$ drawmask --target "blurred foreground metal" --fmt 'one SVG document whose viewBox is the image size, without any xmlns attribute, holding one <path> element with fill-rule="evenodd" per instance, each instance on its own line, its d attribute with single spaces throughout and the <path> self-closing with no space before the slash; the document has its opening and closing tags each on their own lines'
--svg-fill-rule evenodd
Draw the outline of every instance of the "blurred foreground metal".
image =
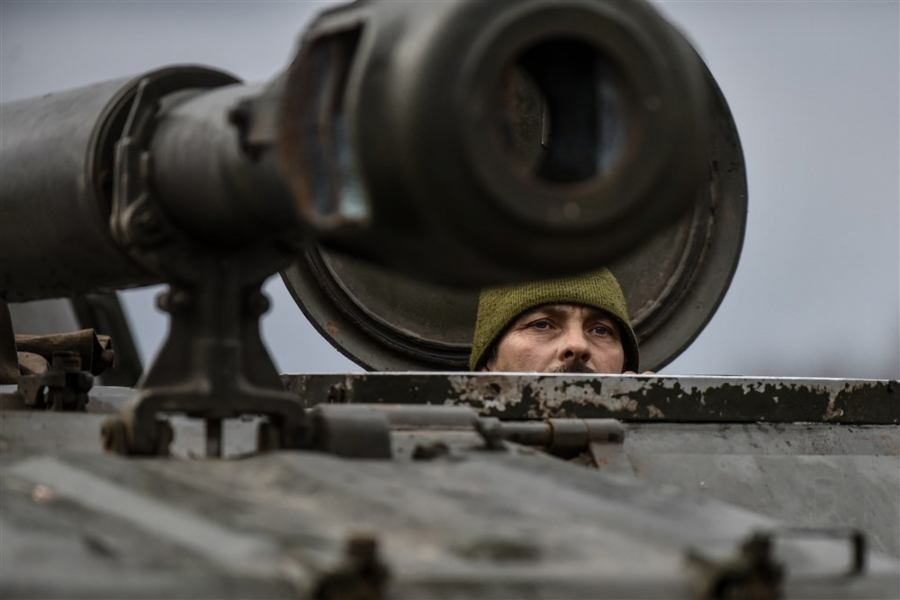
<svg viewBox="0 0 900 600">
<path fill-rule="evenodd" d="M 656 416 L 650 421 L 571 419 L 495 420 L 458 406 L 467 402 L 420 387 L 417 406 L 335 404 L 317 408 L 310 418 L 325 418 L 334 437 L 327 452 L 254 453 L 256 422 L 235 421 L 226 426 L 222 461 L 200 460 L 205 434 L 195 421 L 175 420 L 177 459 L 131 461 L 101 454 L 95 432 L 107 414 L 117 411 L 130 390 L 106 388 L 95 391 L 85 414 L 0 412 L 0 497 L 2 501 L 0 583 L 12 597 L 346 597 L 320 595 L 333 586 L 373 588 L 364 598 L 458 597 L 463 598 L 732 598 L 891 598 L 898 594 L 896 488 L 900 439 L 896 426 L 822 423 L 760 424 L 733 422 L 725 409 L 719 422 L 688 424 Z M 613 396 L 652 378 L 607 377 L 600 380 Z M 505 388 L 535 386 L 534 377 L 478 375 Z M 373 459 L 339 458 L 372 434 L 365 446 Z M 541 385 L 572 383 L 572 376 L 544 376 Z M 575 465 L 543 453 L 541 447 L 564 457 L 576 456 Z M 399 385 L 386 402 L 409 398 Z M 304 401 L 314 403 L 317 395 L 307 389 Z"/>
<path fill-rule="evenodd" d="M 175 244 L 193 253 L 215 249 L 217 257 L 268 248 L 284 257 L 303 241 L 319 241 L 419 278 L 466 287 L 583 271 L 621 256 L 686 211 L 707 175 L 711 101 L 716 91 L 695 51 L 644 2 L 482 2 L 459 0 L 437 4 L 362 2 L 326 11 L 311 25 L 290 68 L 265 85 L 242 85 L 226 73 L 199 66 L 172 66 L 141 75 L 3 105 L 1 237 L 4 249 L 0 293 L 14 301 L 184 278 L 160 254 Z M 273 257 L 266 275 L 279 265 Z"/>
</svg>

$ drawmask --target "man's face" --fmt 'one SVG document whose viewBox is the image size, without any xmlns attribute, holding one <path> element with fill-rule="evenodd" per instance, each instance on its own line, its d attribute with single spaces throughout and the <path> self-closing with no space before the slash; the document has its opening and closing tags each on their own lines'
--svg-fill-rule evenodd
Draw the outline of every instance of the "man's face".
<svg viewBox="0 0 900 600">
<path fill-rule="evenodd" d="M 512 372 L 569 372 L 622 373 L 625 359 L 620 330 L 615 320 L 604 311 L 584 306 L 564 304 L 555 304 L 538 307 L 520 315 L 509 328 L 499 342 L 495 356 L 488 361 L 484 370 Z"/>
</svg>

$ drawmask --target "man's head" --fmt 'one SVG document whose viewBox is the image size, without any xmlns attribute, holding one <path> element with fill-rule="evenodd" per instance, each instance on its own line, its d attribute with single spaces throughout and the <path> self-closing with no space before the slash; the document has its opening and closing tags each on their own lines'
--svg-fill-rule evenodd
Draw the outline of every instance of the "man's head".
<svg viewBox="0 0 900 600">
<path fill-rule="evenodd" d="M 618 282 L 606 268 L 582 276 L 549 281 L 485 289 L 480 297 L 470 365 L 471 370 L 534 372 L 581 372 L 620 373 L 624 371 L 639 371 L 639 359 L 637 341 L 629 320 L 625 300 Z"/>
</svg>

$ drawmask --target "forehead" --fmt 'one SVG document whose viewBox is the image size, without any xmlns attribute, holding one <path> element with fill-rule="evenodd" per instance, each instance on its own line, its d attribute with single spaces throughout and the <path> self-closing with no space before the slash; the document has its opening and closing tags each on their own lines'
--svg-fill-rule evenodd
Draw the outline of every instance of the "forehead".
<svg viewBox="0 0 900 600">
<path fill-rule="evenodd" d="M 536 316 L 555 316 L 569 318 L 576 318 L 608 321 L 615 324 L 615 319 L 607 312 L 594 307 L 582 305 L 563 303 L 557 304 L 546 304 L 528 310 L 519 315 L 517 321 L 535 317 Z"/>
</svg>

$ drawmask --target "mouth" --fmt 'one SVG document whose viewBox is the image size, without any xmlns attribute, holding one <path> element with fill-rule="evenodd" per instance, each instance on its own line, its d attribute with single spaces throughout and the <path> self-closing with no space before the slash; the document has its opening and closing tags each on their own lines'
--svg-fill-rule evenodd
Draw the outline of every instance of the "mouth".
<svg viewBox="0 0 900 600">
<path fill-rule="evenodd" d="M 579 359 L 567 362 L 556 368 L 554 372 L 559 373 L 596 373 L 596 371 L 590 367 L 584 362 Z"/>
</svg>

